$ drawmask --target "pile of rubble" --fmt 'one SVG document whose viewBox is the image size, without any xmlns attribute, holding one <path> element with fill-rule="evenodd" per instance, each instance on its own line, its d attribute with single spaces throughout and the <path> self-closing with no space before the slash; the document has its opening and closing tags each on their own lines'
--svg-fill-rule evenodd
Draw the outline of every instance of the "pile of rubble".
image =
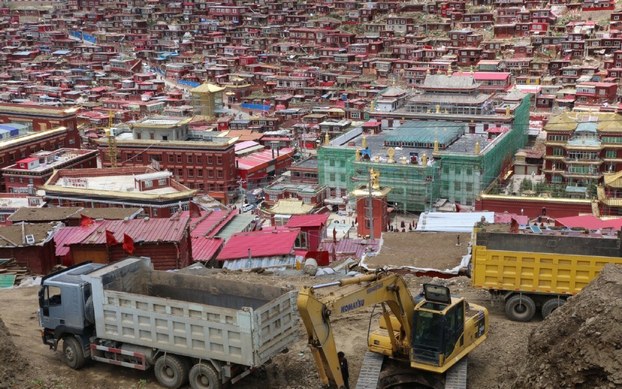
<svg viewBox="0 0 622 389">
<path fill-rule="evenodd" d="M 28 361 L 19 354 L 17 348 L 13 342 L 10 333 L 1 319 L 0 320 L 0 343 L 3 347 L 0 347 L 0 388 L 9 388 L 28 387 L 27 384 L 31 384 L 26 377 L 26 373 L 30 367 Z"/>
<path fill-rule="evenodd" d="M 607 265 L 596 280 L 548 317 L 531 333 L 528 348 L 528 354 L 521 359 L 516 359 L 516 366 L 521 366 L 514 380 L 507 383 L 506 387 L 517 388 L 622 388 L 622 295 L 622 266 Z"/>
<path fill-rule="evenodd" d="M 14 285 L 19 285 L 23 280 L 23 279 L 29 275 L 27 268 L 21 266 L 13 259 L 6 260 L 0 260 L 0 275 L 4 280 L 4 282 L 0 282 L 0 284 L 9 283 L 12 281 L 13 285 Z M 3 285 L 1 286 L 8 287 L 12 285 Z"/>
</svg>

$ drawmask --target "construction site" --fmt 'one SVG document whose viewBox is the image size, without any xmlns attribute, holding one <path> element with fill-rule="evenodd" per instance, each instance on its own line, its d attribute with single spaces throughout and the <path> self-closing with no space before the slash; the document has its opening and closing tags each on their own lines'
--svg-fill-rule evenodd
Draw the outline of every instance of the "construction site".
<svg viewBox="0 0 622 389">
<path fill-rule="evenodd" d="M 484 306 L 488 321 L 485 340 L 468 353 L 467 388 L 613 388 L 622 386 L 622 353 L 619 342 L 621 336 L 619 322 L 622 316 L 622 273 L 619 239 L 614 236 L 586 237 L 576 233 L 560 233 L 548 237 L 548 244 L 536 242 L 537 236 L 530 235 L 531 260 L 515 256 L 525 255 L 517 245 L 521 235 L 510 236 L 507 226 L 498 229 L 491 226 L 476 234 L 422 233 L 385 233 L 384 251 L 353 268 L 369 278 L 362 290 L 370 299 L 378 288 L 372 279 L 376 268 L 387 267 L 400 274 L 411 296 L 417 296 L 425 283 L 448 287 L 452 297 L 463 299 L 471 305 L 471 310 Z M 38 286 L 5 289 L 1 292 L 0 307 L 3 313 L 0 334 L 4 346 L 0 354 L 0 388 L 162 388 L 151 372 L 124 368 L 107 364 L 88 362 L 79 371 L 69 368 L 62 353 L 52 351 L 42 343 L 37 302 Z M 287 348 L 231 387 L 297 389 L 318 387 L 322 385 L 305 330 L 305 320 L 295 320 L 291 341 Z M 187 269 L 183 271 L 211 277 L 212 290 L 222 283 L 238 284 L 239 293 L 253 293 L 260 298 L 268 292 L 257 292 L 268 286 L 302 293 L 313 285 L 334 285 L 345 276 L 338 273 L 313 277 L 301 271 L 267 272 Z M 350 303 L 331 315 L 331 334 L 337 350 L 344 352 L 349 362 L 350 386 L 356 387 L 366 353 L 370 315 L 378 316 L 378 308 Z M 519 275 L 523 309 L 499 298 L 503 287 L 509 287 L 508 271 Z M 472 249 L 473 255 L 470 276 L 450 273 L 449 269 L 459 267 L 463 256 Z M 358 285 L 336 288 L 336 295 L 356 292 Z M 302 316 L 313 313 L 298 301 Z M 582 255 L 590 247 L 598 247 L 599 253 Z M 504 282 L 491 286 L 493 277 L 506 278 Z M 555 252 L 537 254 L 554 245 L 557 241 Z M 524 316 L 532 303 L 535 309 L 529 317 Z M 482 281 L 478 270 L 484 269 L 487 275 Z M 514 261 L 514 265 L 501 264 L 497 261 Z M 573 245 L 565 244 L 567 238 L 576 241 Z M 550 310 L 552 300 L 560 302 Z M 535 263 L 540 270 L 533 272 Z M 319 350 L 328 356 L 328 350 Z"/>
</svg>

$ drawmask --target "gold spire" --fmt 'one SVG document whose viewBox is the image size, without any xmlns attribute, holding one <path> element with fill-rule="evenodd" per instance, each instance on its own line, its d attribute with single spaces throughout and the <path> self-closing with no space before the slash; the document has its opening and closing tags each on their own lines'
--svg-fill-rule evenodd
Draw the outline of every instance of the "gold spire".
<svg viewBox="0 0 622 389">
<path fill-rule="evenodd" d="M 481 150 L 480 142 L 479 141 L 475 143 L 474 152 L 477 155 L 479 155 Z"/>
<path fill-rule="evenodd" d="M 380 188 L 379 178 L 380 174 L 379 171 L 377 171 L 372 168 L 370 171 L 371 179 L 372 189 L 377 190 L 381 189 Z"/>
<path fill-rule="evenodd" d="M 439 152 L 439 143 L 438 139 L 435 139 L 434 144 L 434 149 L 432 150 L 436 153 Z"/>
<path fill-rule="evenodd" d="M 367 139 L 366 135 L 364 135 L 362 136 L 362 140 L 361 145 L 363 149 L 367 148 Z"/>
<path fill-rule="evenodd" d="M 330 143 L 330 137 L 327 131 L 325 134 L 324 143 L 324 145 L 329 145 Z"/>
<path fill-rule="evenodd" d="M 424 153 L 421 158 L 421 162 L 423 166 L 427 166 L 427 163 L 428 159 L 427 154 Z"/>
<path fill-rule="evenodd" d="M 361 150 L 357 148 L 356 150 L 355 157 L 355 161 L 360 161 L 361 157 Z"/>
</svg>

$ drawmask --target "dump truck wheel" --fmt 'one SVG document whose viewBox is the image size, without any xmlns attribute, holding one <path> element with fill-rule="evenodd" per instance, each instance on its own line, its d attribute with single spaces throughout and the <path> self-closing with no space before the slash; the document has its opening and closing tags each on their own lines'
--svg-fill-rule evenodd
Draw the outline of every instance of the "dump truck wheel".
<svg viewBox="0 0 622 389">
<path fill-rule="evenodd" d="M 546 301 L 542 306 L 541 310 L 543 318 L 545 318 L 549 316 L 553 311 L 561 306 L 565 303 L 565 300 L 556 298 L 554 298 Z"/>
<path fill-rule="evenodd" d="M 156 360 L 154 367 L 154 371 L 157 381 L 163 386 L 170 389 L 176 389 L 185 384 L 188 377 L 188 367 L 185 361 L 180 357 L 173 355 L 164 355 Z"/>
<path fill-rule="evenodd" d="M 510 319 L 514 321 L 527 322 L 531 320 L 535 314 L 536 310 L 536 306 L 533 300 L 529 296 L 517 294 L 511 297 L 506 301 L 505 306 L 505 310 L 506 316 Z"/>
<path fill-rule="evenodd" d="M 63 358 L 65 363 L 71 368 L 76 370 L 81 368 L 84 366 L 85 362 L 84 352 L 80 343 L 75 337 L 71 336 L 66 336 L 63 340 Z"/>
<path fill-rule="evenodd" d="M 189 376 L 190 385 L 192 389 L 221 389 L 222 385 L 219 378 L 217 373 L 213 366 L 203 363 L 198 363 L 191 368 Z"/>
</svg>

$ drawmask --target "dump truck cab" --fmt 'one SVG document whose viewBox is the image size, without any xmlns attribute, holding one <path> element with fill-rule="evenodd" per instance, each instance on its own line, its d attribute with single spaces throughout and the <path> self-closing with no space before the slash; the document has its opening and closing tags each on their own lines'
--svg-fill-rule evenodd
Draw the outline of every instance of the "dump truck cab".
<svg viewBox="0 0 622 389">
<path fill-rule="evenodd" d="M 93 324 L 92 303 L 89 305 L 91 294 L 91 284 L 82 279 L 81 275 L 89 273 L 101 267 L 101 264 L 84 263 L 59 273 L 55 273 L 45 277 L 42 281 L 39 293 L 39 319 L 42 330 L 43 342 L 55 350 L 58 342 L 66 334 L 77 335 L 82 341 L 83 346 L 88 342 L 88 338 L 92 333 Z"/>
</svg>

